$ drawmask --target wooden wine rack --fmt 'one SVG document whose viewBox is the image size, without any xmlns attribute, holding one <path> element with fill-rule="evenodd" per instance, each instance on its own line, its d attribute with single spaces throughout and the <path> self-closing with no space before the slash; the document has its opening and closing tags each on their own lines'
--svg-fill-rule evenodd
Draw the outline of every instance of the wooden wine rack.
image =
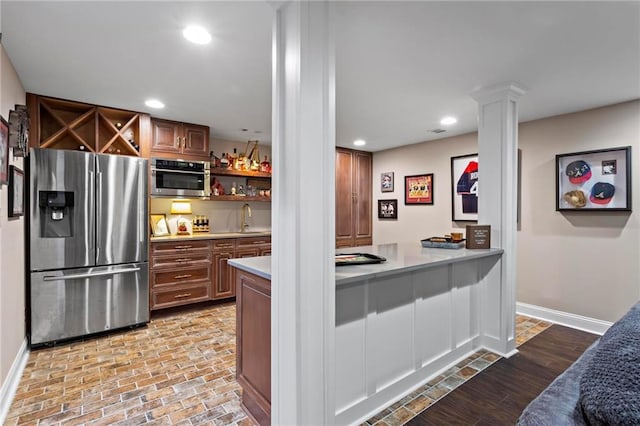
<svg viewBox="0 0 640 426">
<path fill-rule="evenodd" d="M 149 123 L 149 116 L 141 113 L 98 106 L 79 102 L 28 94 L 27 103 L 31 119 L 31 146 L 34 147 L 84 151 L 91 152 L 144 157 L 148 146 L 148 132 L 146 132 L 144 123 Z"/>
</svg>

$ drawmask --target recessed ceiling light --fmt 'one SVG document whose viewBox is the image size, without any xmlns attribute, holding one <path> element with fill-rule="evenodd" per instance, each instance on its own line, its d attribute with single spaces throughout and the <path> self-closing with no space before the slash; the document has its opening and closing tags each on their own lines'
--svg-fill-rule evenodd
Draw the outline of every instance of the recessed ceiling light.
<svg viewBox="0 0 640 426">
<path fill-rule="evenodd" d="M 151 108 L 159 109 L 165 107 L 164 103 L 156 99 L 150 99 L 145 101 L 145 105 Z"/>
<path fill-rule="evenodd" d="M 202 27 L 198 26 L 187 26 L 183 31 L 183 36 L 188 40 L 196 44 L 208 44 L 211 40 L 211 36 L 207 30 Z"/>
<path fill-rule="evenodd" d="M 448 116 L 446 117 L 444 117 L 440 122 L 440 124 L 445 125 L 451 125 L 456 123 L 457 121 L 456 117 Z"/>
<path fill-rule="evenodd" d="M 353 141 L 353 145 L 358 146 L 362 146 L 366 145 L 366 141 L 361 139 L 360 139 Z"/>
</svg>

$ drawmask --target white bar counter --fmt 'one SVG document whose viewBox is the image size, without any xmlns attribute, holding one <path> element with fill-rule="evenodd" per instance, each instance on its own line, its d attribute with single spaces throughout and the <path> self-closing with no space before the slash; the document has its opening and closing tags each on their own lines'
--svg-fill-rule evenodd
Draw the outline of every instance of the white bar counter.
<svg viewBox="0 0 640 426">
<path fill-rule="evenodd" d="M 363 246 L 336 250 L 336 254 L 361 253 L 373 254 L 387 258 L 385 262 L 377 264 L 342 266 L 336 268 L 336 286 L 360 282 L 365 279 L 378 278 L 388 275 L 447 264 L 498 255 L 502 253 L 502 249 L 475 250 L 457 249 L 424 248 L 415 243 L 394 243 L 371 246 Z M 267 279 L 271 279 L 271 259 L 269 255 L 260 257 L 229 259 L 229 264 Z"/>
<path fill-rule="evenodd" d="M 336 424 L 358 424 L 390 405 L 480 348 L 490 349 L 500 325 L 493 322 L 497 293 L 491 277 L 499 273 L 503 249 L 476 250 L 458 249 L 424 248 L 417 242 L 358 247 L 337 250 L 337 254 L 356 253 L 369 253 L 384 257 L 388 260 L 379 264 L 344 266 L 336 267 L 336 284 L 335 379 Z M 267 279 L 271 277 L 270 258 L 254 258 L 232 259 L 228 262 L 235 267 Z"/>
</svg>

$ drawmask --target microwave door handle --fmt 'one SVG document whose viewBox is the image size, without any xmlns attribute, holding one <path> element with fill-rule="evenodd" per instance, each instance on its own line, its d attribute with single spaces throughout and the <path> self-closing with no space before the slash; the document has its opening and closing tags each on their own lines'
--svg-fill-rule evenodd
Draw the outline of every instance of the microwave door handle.
<svg viewBox="0 0 640 426">
<path fill-rule="evenodd" d="M 62 281 L 67 280 L 89 278 L 96 277 L 113 275 L 129 273 L 137 272 L 142 269 L 138 267 L 134 267 L 136 268 L 131 268 L 122 270 L 106 271 L 88 273 L 67 275 L 65 276 L 44 276 L 42 281 Z"/>
<path fill-rule="evenodd" d="M 155 168 L 157 169 L 152 169 L 152 176 L 155 176 L 155 171 L 160 171 L 168 173 L 174 173 L 193 174 L 203 174 L 206 172 L 202 171 L 187 171 L 179 170 L 163 169 L 159 169 Z"/>
</svg>

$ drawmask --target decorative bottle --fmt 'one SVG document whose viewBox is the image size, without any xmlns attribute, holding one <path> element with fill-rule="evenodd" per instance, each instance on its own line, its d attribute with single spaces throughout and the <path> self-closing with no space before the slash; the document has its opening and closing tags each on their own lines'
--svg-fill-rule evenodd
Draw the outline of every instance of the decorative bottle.
<svg viewBox="0 0 640 426">
<path fill-rule="evenodd" d="M 260 165 L 260 171 L 263 172 L 270 173 L 271 171 L 271 165 L 267 158 L 267 157 L 265 154 L 264 160 Z"/>
<path fill-rule="evenodd" d="M 226 153 L 223 153 L 221 158 L 220 161 L 220 167 L 225 168 L 229 167 L 229 161 Z"/>
</svg>

